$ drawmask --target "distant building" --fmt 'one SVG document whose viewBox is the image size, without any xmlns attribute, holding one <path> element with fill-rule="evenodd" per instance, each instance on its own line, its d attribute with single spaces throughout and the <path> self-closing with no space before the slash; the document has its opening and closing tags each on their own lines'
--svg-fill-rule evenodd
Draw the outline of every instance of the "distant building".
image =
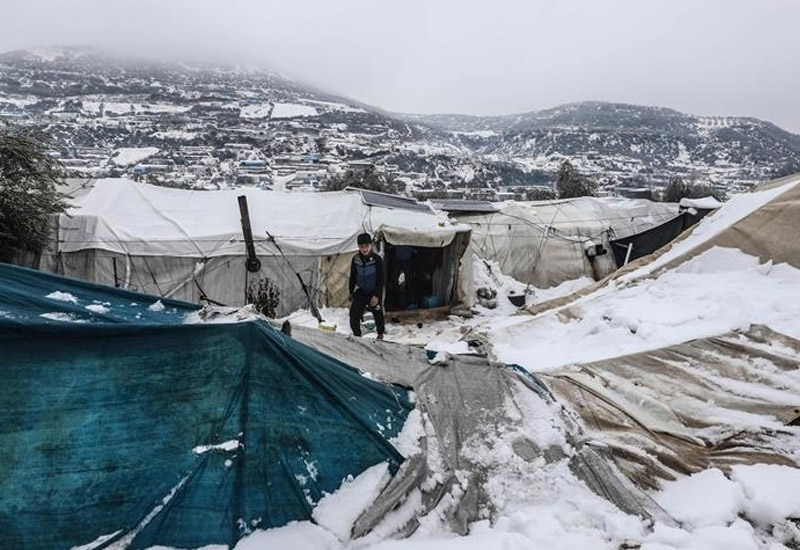
<svg viewBox="0 0 800 550">
<path fill-rule="evenodd" d="M 258 159 L 250 159 L 239 162 L 239 166 L 247 171 L 256 172 L 261 172 L 266 170 L 267 166 L 266 161 Z"/>
<path fill-rule="evenodd" d="M 615 191 L 618 196 L 627 198 L 638 199 L 644 199 L 653 200 L 653 193 L 651 188 L 645 188 L 617 187 Z"/>
</svg>

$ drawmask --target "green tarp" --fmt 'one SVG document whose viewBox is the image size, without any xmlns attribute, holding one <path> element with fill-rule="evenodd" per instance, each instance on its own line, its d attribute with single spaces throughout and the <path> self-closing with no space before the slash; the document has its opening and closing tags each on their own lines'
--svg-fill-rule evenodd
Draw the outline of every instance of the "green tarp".
<svg viewBox="0 0 800 550">
<path fill-rule="evenodd" d="M 104 287 L 75 282 L 28 270 L 0 266 L 0 431 L 0 548 L 57 550 L 105 539 L 105 544 L 127 538 L 135 549 L 157 545 L 190 548 L 211 544 L 233 544 L 251 530 L 311 519 L 313 507 L 324 493 L 336 491 L 344 478 L 386 460 L 394 472 L 403 459 L 387 440 L 398 433 L 411 407 L 406 391 L 362 377 L 357 370 L 284 336 L 263 322 L 210 325 L 174 325 L 183 313 L 180 303 L 166 304 L 165 311 L 144 310 L 167 316 L 147 321 L 134 315 L 121 319 L 108 319 L 118 307 L 152 303 L 155 298 Z M 104 317 L 82 322 L 55 322 L 35 314 L 43 297 L 56 290 L 108 306 Z M 43 314 L 53 305 L 46 301 Z"/>
</svg>

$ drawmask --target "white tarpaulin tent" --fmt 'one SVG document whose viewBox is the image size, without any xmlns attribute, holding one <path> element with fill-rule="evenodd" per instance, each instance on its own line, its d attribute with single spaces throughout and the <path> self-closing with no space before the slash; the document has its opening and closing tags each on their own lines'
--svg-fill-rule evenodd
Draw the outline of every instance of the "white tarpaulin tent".
<svg viewBox="0 0 800 550">
<path fill-rule="evenodd" d="M 629 236 L 661 224 L 679 215 L 678 205 L 670 203 L 658 203 L 642 199 L 602 198 L 583 197 L 554 201 L 497 203 L 495 212 L 451 212 L 451 216 L 472 227 L 471 249 L 481 258 L 497 262 L 503 274 L 540 288 L 549 288 L 565 281 L 587 276 L 596 280 L 611 273 L 617 268 L 613 254 L 607 253 L 590 260 L 585 250 L 592 244 L 602 245 L 603 250 L 610 251 L 610 240 Z"/>
<path fill-rule="evenodd" d="M 122 286 L 157 295 L 198 302 L 203 295 L 227 305 L 243 305 L 248 286 L 267 276 L 281 289 L 280 314 L 308 305 L 295 273 L 299 274 L 311 290 L 318 305 L 343 306 L 347 301 L 347 281 L 352 254 L 357 250 L 356 235 L 365 231 L 381 237 L 390 244 L 444 249 L 444 259 L 435 279 L 435 292 L 447 304 L 457 288 L 458 264 L 469 239 L 469 227 L 451 222 L 448 218 L 416 203 L 404 209 L 402 200 L 391 201 L 393 208 L 369 204 L 358 190 L 324 193 L 279 193 L 250 188 L 219 191 L 194 191 L 159 187 L 121 179 L 96 180 L 90 192 L 70 202 L 71 207 L 58 219 L 57 242 L 43 258 L 41 268 L 91 281 Z M 260 272 L 248 273 L 245 267 L 245 249 L 237 197 L 247 196 L 256 253 L 262 265 Z"/>
</svg>

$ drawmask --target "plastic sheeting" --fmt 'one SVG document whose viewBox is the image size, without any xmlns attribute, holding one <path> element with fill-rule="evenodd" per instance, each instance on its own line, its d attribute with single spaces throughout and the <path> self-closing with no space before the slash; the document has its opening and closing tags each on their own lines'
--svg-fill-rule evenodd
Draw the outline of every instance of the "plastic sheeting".
<svg viewBox="0 0 800 550">
<path fill-rule="evenodd" d="M 309 307 L 309 300 L 298 281 L 299 274 L 311 292 L 311 298 L 317 306 L 346 307 L 349 297 L 347 286 L 351 258 L 357 249 L 356 236 L 363 231 L 379 234 L 391 244 L 445 248 L 446 252 L 459 250 L 459 256 L 449 255 L 448 280 L 442 283 L 444 289 L 455 287 L 464 240 L 469 239 L 469 227 L 452 223 L 443 215 L 434 212 L 367 206 L 358 191 L 322 193 L 276 193 L 250 188 L 228 191 L 187 191 L 141 184 L 122 179 L 98 180 L 90 189 L 73 200 L 69 212 L 58 217 L 57 238 L 39 260 L 40 269 L 96 282 L 193 302 L 206 298 L 223 305 L 238 306 L 247 303 L 248 290 L 267 278 L 281 291 L 276 315 L 286 315 L 298 309 Z M 261 260 L 261 269 L 255 273 L 247 271 L 237 195 L 247 195 L 257 257 Z M 450 292 L 439 297 L 447 303 Z"/>
<path fill-rule="evenodd" d="M 393 245 L 444 246 L 450 243 L 456 234 L 469 229 L 449 222 L 446 216 L 413 210 L 372 207 L 365 204 L 357 191 L 318 193 L 290 193 L 270 192 L 252 188 L 217 191 L 193 191 L 160 187 L 121 179 L 100 179 L 88 194 L 72 201 L 72 206 L 59 220 L 59 251 L 67 253 L 90 249 L 98 249 L 135 256 L 157 256 L 207 258 L 243 254 L 244 248 L 237 197 L 243 194 L 247 197 L 256 251 L 259 256 L 278 255 L 272 236 L 285 254 L 318 256 L 357 250 L 356 237 L 361 232 L 377 233 L 386 230 Z"/>
<path fill-rule="evenodd" d="M 195 304 L 150 296 L 45 273 L 0 262 L 0 323 L 25 327 L 37 324 L 90 323 L 163 324 L 181 324 L 186 314 L 199 309 Z"/>
<path fill-rule="evenodd" d="M 767 462 L 794 465 L 793 448 L 780 445 L 780 437 L 794 438 L 791 434 L 781 433 L 784 426 L 800 416 L 800 342 L 764 327 L 754 326 L 749 331 L 696 340 L 670 347 L 586 364 L 541 376 L 559 399 L 571 405 L 592 437 L 612 452 L 628 476 L 642 486 L 654 487 L 657 479 L 673 479 L 676 474 L 688 474 L 712 467 L 726 469 L 737 463 Z"/>
<path fill-rule="evenodd" d="M 403 459 L 387 441 L 399 432 L 411 407 L 405 390 L 367 379 L 348 365 L 288 338 L 262 322 L 210 325 L 177 325 L 179 303 L 147 320 L 128 315 L 126 302 L 153 303 L 155 298 L 4 266 L 0 273 L 0 375 L 4 381 L 0 389 L 0 548 L 58 550 L 95 542 L 97 549 L 118 540 L 142 549 L 155 545 L 190 548 L 213 544 L 233 544 L 252 529 L 280 526 L 294 520 L 311 520 L 313 507 L 323 494 L 337 490 L 343 479 L 384 461 L 395 471 Z M 48 313 L 52 305 L 41 295 L 58 290 L 72 293 L 81 307 L 88 299 L 109 305 L 110 313 L 86 322 L 42 322 L 36 311 Z"/>
<path fill-rule="evenodd" d="M 576 199 L 527 203 L 505 203 L 499 213 L 454 215 L 457 220 L 472 227 L 471 249 L 481 258 L 498 262 L 502 273 L 540 288 L 545 288 L 585 276 L 596 278 L 608 275 L 617 267 L 612 255 L 608 254 L 595 258 L 593 266 L 585 253 L 585 246 L 590 240 L 610 251 L 610 240 L 628 236 L 660 224 L 678 214 L 677 205 L 640 200 L 584 197 Z"/>
<path fill-rule="evenodd" d="M 657 226 L 633 235 L 610 241 L 616 264 L 621 267 L 627 263 L 650 254 L 669 243 L 684 231 L 694 218 L 685 213 L 681 214 Z"/>
<path fill-rule="evenodd" d="M 374 342 L 295 326 L 292 334 L 298 340 L 352 365 L 380 380 L 412 387 L 415 393 L 417 406 L 431 423 L 432 429 L 421 442 L 422 456 L 409 457 L 398 473 L 373 504 L 357 521 L 354 527 L 354 538 L 363 535 L 380 523 L 384 516 L 418 490 L 422 495 L 420 508 L 407 525 L 395 526 L 397 536 L 407 535 L 417 528 L 420 518 L 449 498 L 453 503 L 442 516 L 455 532 L 466 533 L 471 522 L 486 518 L 485 513 L 492 505 L 487 494 L 490 477 L 486 465 L 478 463 L 465 447 L 469 440 L 484 436 L 488 438 L 513 430 L 515 422 L 524 421 L 525 413 L 515 408 L 516 392 L 529 392 L 532 399 L 552 400 L 552 396 L 537 378 L 521 368 L 491 362 L 484 357 L 469 355 L 452 356 L 446 365 L 431 365 L 424 349 L 390 343 L 378 344 Z M 603 449 L 585 445 L 583 433 L 576 429 L 566 435 L 576 452 L 568 459 L 570 469 L 594 491 L 627 512 L 645 517 L 657 515 L 661 510 L 621 473 L 612 457 Z M 559 449 L 542 449 L 529 439 L 519 439 L 513 446 L 513 453 L 534 465 L 544 458 L 547 462 L 565 459 Z M 444 471 L 430 471 L 431 454 L 443 461 Z M 569 416 L 560 417 L 554 413 L 552 423 L 571 425 Z"/>
<path fill-rule="evenodd" d="M 654 486 L 658 479 L 669 479 L 680 473 L 689 473 L 713 466 L 726 468 L 735 463 L 759 462 L 794 463 L 794 447 L 782 443 L 783 438 L 797 437 L 784 428 L 800 416 L 800 342 L 767 327 L 753 326 L 749 330 L 691 341 L 669 347 L 571 367 L 541 376 L 557 397 L 573 405 L 588 433 L 615 455 L 624 471 L 641 486 Z M 613 281 L 618 285 L 635 285 L 640 279 L 653 277 L 682 264 L 713 247 L 736 248 L 763 261 L 784 262 L 800 268 L 797 222 L 800 217 L 800 174 L 766 183 L 754 190 L 761 196 L 743 198 L 738 204 L 723 207 L 665 247 L 634 262 L 599 283 L 562 298 L 528 309 L 533 315 L 557 309 L 560 317 L 568 320 L 581 314 L 572 304 Z"/>
<path fill-rule="evenodd" d="M 667 245 L 623 267 L 603 279 L 572 294 L 548 302 L 527 307 L 527 311 L 535 315 L 554 308 L 563 308 L 562 312 L 568 316 L 572 314 L 566 306 L 577 299 L 588 295 L 612 281 L 623 279 L 630 283 L 639 277 L 651 277 L 667 269 L 675 267 L 716 246 L 739 249 L 764 261 L 784 262 L 800 269 L 800 240 L 796 223 L 800 216 L 800 174 L 795 174 L 760 185 L 752 191 L 761 195 L 753 204 L 764 203 L 750 211 L 746 211 L 747 205 L 737 206 L 729 212 L 724 207 L 703 218 L 701 223 L 694 225 Z"/>
</svg>

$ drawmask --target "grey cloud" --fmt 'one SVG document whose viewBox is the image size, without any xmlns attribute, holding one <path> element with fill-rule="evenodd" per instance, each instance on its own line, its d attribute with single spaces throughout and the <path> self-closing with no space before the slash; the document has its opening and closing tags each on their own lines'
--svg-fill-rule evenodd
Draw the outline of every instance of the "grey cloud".
<svg viewBox="0 0 800 550">
<path fill-rule="evenodd" d="M 291 1 L 227 0 L 1 0 L 0 50 L 52 44 L 91 44 L 140 54 L 206 57 L 266 63 L 293 76 L 377 106 L 405 112 L 459 112 L 495 115 L 544 108 L 571 101 L 595 99 L 665 106 L 697 114 L 751 115 L 765 118 L 794 131 L 800 131 L 800 74 L 797 57 L 800 46 L 800 2 L 793 0 L 421 0 L 303 0 Z"/>
</svg>

